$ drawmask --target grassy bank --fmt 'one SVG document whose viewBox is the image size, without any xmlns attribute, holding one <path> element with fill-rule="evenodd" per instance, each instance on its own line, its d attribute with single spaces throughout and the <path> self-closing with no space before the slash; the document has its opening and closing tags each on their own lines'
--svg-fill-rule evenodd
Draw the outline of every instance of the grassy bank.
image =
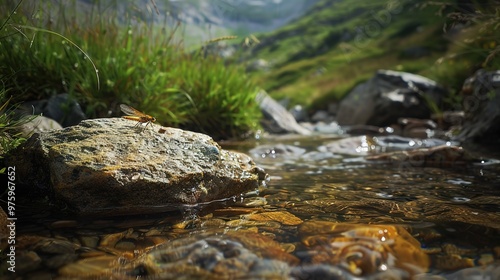
<svg viewBox="0 0 500 280">
<path fill-rule="evenodd" d="M 86 6 L 83 1 L 62 2 L 65 4 L 52 4 L 48 1 L 36 4 L 26 1 L 9 20 L 9 14 L 3 13 L 1 18 L 9 21 L 1 31 L 0 48 L 0 75 L 3 85 L 16 102 L 46 98 L 58 93 L 69 93 L 79 101 L 89 117 L 104 117 L 121 115 L 118 108 L 120 103 L 127 103 L 156 117 L 159 123 L 207 133 L 218 139 L 242 136 L 256 128 L 260 113 L 254 101 L 257 88 L 245 74 L 243 69 L 235 65 L 226 65 L 224 61 L 216 57 L 203 55 L 202 51 L 186 52 L 181 42 L 173 40 L 178 25 L 166 22 L 162 25 L 147 23 L 141 7 L 134 6 L 119 16 L 112 6 L 104 7 L 98 2 L 93 6 Z M 14 7 L 3 4 L 2 11 L 13 11 Z"/>
</svg>

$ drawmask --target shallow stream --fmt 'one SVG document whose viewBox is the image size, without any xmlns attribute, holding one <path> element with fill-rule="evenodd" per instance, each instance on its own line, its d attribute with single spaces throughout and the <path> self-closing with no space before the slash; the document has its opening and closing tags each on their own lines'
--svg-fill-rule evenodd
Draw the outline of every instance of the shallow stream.
<svg viewBox="0 0 500 280">
<path fill-rule="evenodd" d="M 293 137 L 287 136 L 237 143 L 223 143 L 224 148 L 249 153 L 270 176 L 267 186 L 251 194 L 207 205 L 185 208 L 182 212 L 136 217 L 74 219 L 46 211 L 24 211 L 25 215 L 19 217 L 17 262 L 18 274 L 30 279 L 77 279 L 85 277 L 110 279 L 194 279 L 481 279 L 500 279 L 500 163 L 488 160 L 443 167 L 418 167 L 409 162 L 392 163 L 368 162 L 361 156 L 363 145 L 351 144 L 354 152 L 349 154 L 327 153 L 323 148 L 330 143 L 338 141 L 336 137 Z"/>
</svg>

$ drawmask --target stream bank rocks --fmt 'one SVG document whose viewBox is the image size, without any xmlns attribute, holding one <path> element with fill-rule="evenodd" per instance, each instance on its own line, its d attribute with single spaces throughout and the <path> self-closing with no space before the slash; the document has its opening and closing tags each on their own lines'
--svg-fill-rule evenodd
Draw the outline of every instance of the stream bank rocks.
<svg viewBox="0 0 500 280">
<path fill-rule="evenodd" d="M 406 117 L 413 118 L 428 119 L 431 115 L 431 110 L 428 104 L 430 102 L 438 106 L 441 104 L 442 100 L 447 94 L 446 90 L 437 85 L 436 82 L 421 76 L 409 73 L 387 70 L 379 70 L 374 77 L 356 87 L 341 101 L 337 114 L 337 120 L 339 125 L 362 125 L 387 126 L 397 123 L 399 118 Z"/>
<path fill-rule="evenodd" d="M 500 77 L 500 70 L 488 72 L 483 70 L 479 70 L 471 77 L 467 79 L 464 83 L 462 91 L 464 98 L 463 104 L 465 113 L 465 121 L 459 135 L 455 138 L 466 145 L 476 148 L 483 147 L 487 147 L 489 151 L 493 150 L 500 156 L 500 149 L 498 149 L 500 142 Z"/>
<path fill-rule="evenodd" d="M 159 131 L 160 126 L 154 125 L 145 129 L 134 127 L 135 123 L 121 118 L 83 120 L 79 125 L 56 131 L 47 132 L 33 135 L 29 140 L 13 152 L 7 160 L 8 164 L 16 167 L 19 194 L 31 198 L 43 198 L 47 196 L 81 214 L 101 213 L 110 215 L 121 214 L 139 214 L 175 210 L 179 205 L 186 204 L 190 205 L 231 198 L 257 189 L 266 179 L 266 175 L 262 168 L 255 165 L 251 158 L 243 154 L 224 150 L 207 135 L 171 128 L 163 128 Z"/>
</svg>

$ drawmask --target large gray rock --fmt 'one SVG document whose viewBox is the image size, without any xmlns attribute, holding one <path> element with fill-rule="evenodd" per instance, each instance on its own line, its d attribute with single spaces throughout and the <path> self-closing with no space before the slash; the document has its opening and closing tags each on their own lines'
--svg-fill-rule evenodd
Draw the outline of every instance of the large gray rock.
<svg viewBox="0 0 500 280">
<path fill-rule="evenodd" d="M 463 142 L 469 146 L 486 146 L 500 150 L 498 146 L 500 143 L 500 71 L 487 72 L 481 69 L 465 81 L 462 91 L 467 95 L 464 98 L 464 102 L 465 120 L 461 131 L 456 139 Z"/>
<path fill-rule="evenodd" d="M 427 102 L 431 102 L 439 106 L 442 100 L 447 94 L 446 90 L 440 87 L 433 81 L 421 76 L 409 73 L 386 70 L 379 70 L 373 78 L 357 86 L 341 101 L 337 115 L 337 120 L 339 125 L 363 125 L 386 126 L 397 123 L 398 119 L 403 117 L 410 118 L 430 118 L 432 112 Z"/>
<path fill-rule="evenodd" d="M 84 120 L 79 125 L 60 130 L 35 134 L 26 142 L 15 150 L 8 159 L 9 166 L 15 166 L 18 190 L 16 194 L 32 198 L 48 196 L 82 214 L 99 213 L 112 215 L 119 214 L 133 214 L 173 210 L 180 205 L 203 203 L 240 195 L 258 188 L 266 176 L 263 170 L 255 165 L 250 156 L 224 150 L 207 135 L 154 125 L 145 129 L 134 127 L 134 122 L 119 118 Z"/>
<path fill-rule="evenodd" d="M 303 135 L 310 135 L 312 132 L 298 124 L 293 115 L 289 112 L 280 104 L 271 97 L 264 91 L 260 91 L 256 98 L 256 99 L 264 116 L 264 118 L 261 122 L 264 128 L 268 131 L 272 133 L 295 133 Z"/>
</svg>

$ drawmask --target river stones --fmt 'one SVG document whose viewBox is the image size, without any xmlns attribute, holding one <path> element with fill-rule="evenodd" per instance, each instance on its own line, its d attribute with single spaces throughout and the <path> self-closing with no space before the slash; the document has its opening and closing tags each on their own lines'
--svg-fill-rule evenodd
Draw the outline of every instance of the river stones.
<svg viewBox="0 0 500 280">
<path fill-rule="evenodd" d="M 289 159 L 294 159 L 298 158 L 307 151 L 303 148 L 291 145 L 277 144 L 273 145 L 269 144 L 270 145 L 262 145 L 250 150 L 249 152 L 254 158 L 265 159 L 280 159 L 284 160 Z"/>
<path fill-rule="evenodd" d="M 250 214 L 245 216 L 244 217 L 250 220 L 261 221 L 276 221 L 284 225 L 298 225 L 302 223 L 303 222 L 301 219 L 294 215 L 288 212 L 284 211 L 276 211 L 272 212 L 266 212 Z"/>
<path fill-rule="evenodd" d="M 135 123 L 121 118 L 83 120 L 79 125 L 60 130 L 35 134 L 8 157 L 8 165 L 16 167 L 19 194 L 32 198 L 41 198 L 47 197 L 81 214 L 91 214 L 98 213 L 105 215 L 138 214 L 174 210 L 180 205 L 202 203 L 239 196 L 244 193 L 256 190 L 266 178 L 265 171 L 254 164 L 251 158 L 243 154 L 224 150 L 207 135 L 171 128 L 162 128 L 162 133 L 157 132 L 161 126 L 155 125 L 144 130 L 134 128 Z"/>
<path fill-rule="evenodd" d="M 401 151 L 386 153 L 381 153 L 365 157 L 369 161 L 375 161 L 402 164 L 406 164 L 410 167 L 443 167 L 459 165 L 465 165 L 473 161 L 475 159 L 467 153 L 462 147 L 445 145 L 428 148 L 423 148 L 407 151 Z"/>
<path fill-rule="evenodd" d="M 500 105 L 500 70 L 487 72 L 481 69 L 465 81 L 462 89 L 463 99 L 463 105 L 465 113 L 465 120 L 459 135 L 456 136 L 457 140 L 463 142 L 466 147 L 480 148 L 485 151 L 488 156 L 494 156 L 498 158 L 500 153 L 498 147 L 500 143 L 499 139 L 500 133 L 500 112 L 498 109 Z"/>
<path fill-rule="evenodd" d="M 402 227 L 383 225 L 366 225 L 340 224 L 326 221 L 304 222 L 299 228 L 299 234 L 302 238 L 302 242 L 310 253 L 310 262 L 314 264 L 331 264 L 339 266 L 356 276 L 364 276 L 387 270 L 402 270 L 411 275 L 425 272 L 430 264 L 428 256 L 420 247 L 420 243 L 415 239 Z"/>
<path fill-rule="evenodd" d="M 256 99 L 262 112 L 264 117 L 261 121 L 261 123 L 266 130 L 271 132 L 278 133 L 297 133 L 303 135 L 310 135 L 312 132 L 298 124 L 293 115 L 287 111 L 284 107 L 268 95 L 265 91 L 261 90 L 257 95 Z"/>
<path fill-rule="evenodd" d="M 369 80 L 356 86 L 351 92 L 346 95 L 340 103 L 337 115 L 337 120 L 340 126 L 351 125 L 362 125 L 387 126 L 397 123 L 398 118 L 407 117 L 425 119 L 430 117 L 431 113 L 431 109 L 429 105 L 429 101 L 439 106 L 448 93 L 445 89 L 436 84 L 436 82 L 421 76 L 409 73 L 389 70 L 378 70 L 374 76 Z"/>
<path fill-rule="evenodd" d="M 260 234 L 245 232 L 229 232 L 225 234 L 217 235 L 210 234 L 186 237 L 171 241 L 155 248 L 127 265 L 125 271 L 117 271 L 117 273 L 140 277 L 155 277 L 165 279 L 190 279 L 203 277 L 205 279 L 238 278 L 257 279 L 285 279 L 290 272 L 290 265 L 298 263 L 298 259 L 287 253 L 273 240 Z"/>
</svg>

